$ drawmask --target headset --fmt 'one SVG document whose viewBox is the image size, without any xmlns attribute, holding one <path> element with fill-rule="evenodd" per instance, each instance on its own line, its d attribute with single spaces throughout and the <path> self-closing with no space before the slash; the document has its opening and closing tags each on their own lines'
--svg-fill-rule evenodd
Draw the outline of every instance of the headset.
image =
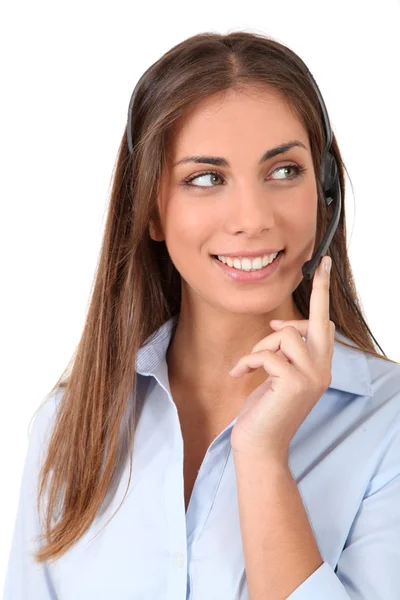
<svg viewBox="0 0 400 600">
<path fill-rule="evenodd" d="M 355 310 L 384 356 L 386 355 L 370 330 L 366 322 L 346 287 L 331 249 L 330 245 L 340 219 L 342 204 L 342 192 L 337 161 L 331 150 L 333 135 L 328 113 L 322 95 L 314 78 L 304 61 L 296 54 L 292 50 L 288 49 L 296 61 L 300 61 L 311 84 L 317 95 L 322 113 L 326 138 L 326 143 L 321 159 L 320 178 L 325 203 L 327 207 L 333 202 L 334 211 L 326 232 L 314 256 L 303 264 L 302 269 L 303 277 L 310 280 L 313 276 L 321 260 L 327 254 L 328 248 L 344 289 Z M 141 76 L 134 89 L 129 103 L 127 125 L 127 138 L 129 153 L 133 155 L 132 124 L 132 118 L 133 106 L 136 94 L 141 82 L 153 65 L 151 65 Z"/>
</svg>

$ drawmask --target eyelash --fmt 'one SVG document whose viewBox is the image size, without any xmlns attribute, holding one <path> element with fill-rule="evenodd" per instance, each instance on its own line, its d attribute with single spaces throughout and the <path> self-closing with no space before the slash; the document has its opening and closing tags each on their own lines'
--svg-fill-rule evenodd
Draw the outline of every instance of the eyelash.
<svg viewBox="0 0 400 600">
<path fill-rule="evenodd" d="M 209 189 L 212 187 L 222 187 L 220 186 L 199 186 L 191 183 L 193 180 L 205 175 L 215 175 L 223 179 L 220 173 L 216 171 L 206 171 L 194 175 L 184 179 L 181 185 L 185 187 L 200 189 Z M 301 164 L 299 165 L 293 164 L 289 164 L 276 168 L 273 172 L 283 169 L 290 168 L 295 169 L 295 175 L 291 177 L 281 180 L 282 181 L 291 181 L 296 179 L 300 177 L 307 171 L 307 167 Z"/>
</svg>

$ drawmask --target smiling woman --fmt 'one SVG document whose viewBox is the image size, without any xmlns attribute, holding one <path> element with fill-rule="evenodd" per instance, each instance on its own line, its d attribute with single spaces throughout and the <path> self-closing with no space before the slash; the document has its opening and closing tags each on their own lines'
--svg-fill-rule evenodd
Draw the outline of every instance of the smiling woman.
<svg viewBox="0 0 400 600">
<path fill-rule="evenodd" d="M 85 327 L 74 356 L 38 411 L 29 444 L 3 600 L 96 600 L 248 598 L 395 600 L 400 588 L 400 509 L 400 367 L 376 351 L 373 337 L 363 318 L 347 251 L 345 202 L 328 248 L 338 268 L 327 275 L 321 262 L 312 281 L 303 276 L 303 267 L 323 241 L 338 203 L 328 203 L 322 166 L 327 145 L 337 167 L 337 180 L 345 200 L 344 167 L 335 135 L 330 141 L 318 95 L 301 60 L 289 48 L 263 35 L 238 31 L 227 34 L 203 33 L 184 40 L 151 65 L 138 82 L 129 106 L 128 124 L 122 136 L 100 257 Z"/>
<path fill-rule="evenodd" d="M 207 338 L 206 330 L 215 331 L 225 319 L 225 344 L 230 346 L 232 356 L 214 349 L 220 363 L 214 359 L 204 371 L 201 383 L 202 390 L 219 390 L 222 398 L 249 393 L 260 374 L 234 385 L 223 373 L 223 362 L 236 360 L 243 348 L 269 329 L 268 320 L 277 317 L 294 318 L 298 315 L 292 293 L 302 280 L 301 265 L 310 257 L 315 243 L 317 211 L 317 187 L 307 130 L 291 108 L 272 90 L 247 87 L 245 91 L 233 89 L 205 98 L 175 124 L 173 140 L 169 144 L 169 160 L 164 167 L 157 197 L 157 221 L 151 220 L 149 234 L 155 242 L 164 241 L 173 264 L 181 276 L 180 320 L 167 357 L 170 372 L 183 373 L 189 368 L 194 385 L 199 385 L 196 372 L 184 359 L 182 352 L 196 353 L 193 342 L 186 338 L 185 331 L 190 331 L 198 322 Z M 259 271 L 252 271 L 249 255 L 272 263 Z M 193 167 L 208 164 L 219 166 L 212 178 L 204 171 Z M 234 332 L 245 325 L 249 335 L 249 342 L 237 336 Z M 227 257 L 226 264 L 210 260 L 210 255 Z M 285 250 L 275 261 L 266 255 Z M 259 282 L 257 286 L 237 286 L 244 283 Z M 207 186 L 207 178 L 217 183 Z M 230 266 L 227 258 L 235 254 Z M 195 147 L 196 155 L 190 152 Z"/>
</svg>

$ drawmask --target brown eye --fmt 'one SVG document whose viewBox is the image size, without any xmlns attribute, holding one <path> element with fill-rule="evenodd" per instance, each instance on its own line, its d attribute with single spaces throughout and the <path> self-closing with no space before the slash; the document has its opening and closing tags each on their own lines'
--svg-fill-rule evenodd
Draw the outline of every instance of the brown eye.
<svg viewBox="0 0 400 600">
<path fill-rule="evenodd" d="M 285 165 L 277 168 L 272 172 L 274 173 L 278 171 L 289 170 L 294 170 L 294 175 L 287 177 L 281 177 L 277 179 L 280 180 L 293 180 L 302 175 L 307 169 L 304 165 L 300 165 L 290 164 L 289 165 Z"/>
<path fill-rule="evenodd" d="M 211 177 L 211 181 L 215 182 L 216 180 L 225 181 L 219 172 L 213 171 L 207 171 L 188 177 L 180 184 L 188 188 L 192 188 L 197 191 L 203 189 L 209 189 L 212 187 L 219 187 L 224 184 L 210 185 L 200 185 L 191 183 L 196 180 L 201 180 L 202 178 Z M 288 170 L 287 171 L 294 170 L 294 175 L 287 177 L 283 177 L 273 178 L 273 180 L 280 181 L 291 181 L 296 179 L 306 172 L 307 168 L 303 165 L 289 164 L 276 168 L 273 172 Z"/>
<path fill-rule="evenodd" d="M 211 176 L 211 181 L 215 181 L 215 179 L 222 179 L 219 173 L 212 171 L 206 171 L 208 172 L 201 173 L 190 177 L 184 180 L 183 185 L 187 185 L 189 187 L 207 188 L 212 187 L 216 187 L 218 186 L 210 185 L 201 185 L 194 184 L 190 183 L 198 179 L 204 178 L 208 176 Z"/>
</svg>

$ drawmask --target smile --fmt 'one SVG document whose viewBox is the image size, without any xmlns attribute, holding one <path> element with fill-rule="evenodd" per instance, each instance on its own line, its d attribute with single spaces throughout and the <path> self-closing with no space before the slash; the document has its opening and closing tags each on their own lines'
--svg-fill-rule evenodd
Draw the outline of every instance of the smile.
<svg viewBox="0 0 400 600">
<path fill-rule="evenodd" d="M 231 267 L 219 260 L 217 256 L 211 255 L 214 262 L 223 272 L 227 276 L 232 280 L 239 282 L 251 282 L 263 280 L 275 273 L 278 269 L 285 251 L 281 250 L 271 263 L 261 268 L 257 268 L 250 270 L 244 270 L 233 266 Z"/>
</svg>

